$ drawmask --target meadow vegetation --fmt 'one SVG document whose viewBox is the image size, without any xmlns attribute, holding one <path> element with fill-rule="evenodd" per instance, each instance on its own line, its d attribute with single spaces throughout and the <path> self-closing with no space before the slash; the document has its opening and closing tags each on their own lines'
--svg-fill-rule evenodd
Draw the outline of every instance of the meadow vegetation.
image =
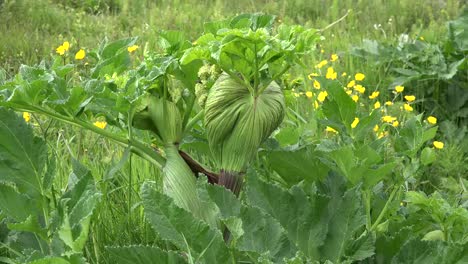
<svg viewBox="0 0 468 264">
<path fill-rule="evenodd" d="M 0 263 L 154 263 L 232 263 L 468 263 L 468 60 L 468 10 L 464 1 L 382 0 L 203 1 L 53 0 L 0 0 Z"/>
</svg>

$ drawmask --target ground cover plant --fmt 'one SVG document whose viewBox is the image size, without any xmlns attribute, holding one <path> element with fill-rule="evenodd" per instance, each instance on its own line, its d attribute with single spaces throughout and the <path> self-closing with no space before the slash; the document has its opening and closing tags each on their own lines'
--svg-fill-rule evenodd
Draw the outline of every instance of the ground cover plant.
<svg viewBox="0 0 468 264">
<path fill-rule="evenodd" d="M 356 47 L 351 54 L 329 53 L 322 46 L 328 27 L 321 29 L 279 22 L 276 17 L 264 13 L 244 14 L 205 23 L 203 33 L 193 38 L 180 31 L 158 30 L 156 46 L 150 48 L 135 37 L 103 41 L 95 48 L 85 48 L 72 39 L 57 43 L 53 56 L 36 64 L 21 65 L 17 73 L 0 71 L 0 261 L 7 263 L 416 263 L 466 263 L 468 259 L 468 233 L 465 101 L 466 65 L 466 38 L 462 29 L 468 13 L 464 12 L 449 24 L 447 42 L 427 44 L 421 39 L 410 39 L 393 50 L 392 45 L 366 41 L 363 48 Z M 350 56 L 376 62 L 374 72 L 356 71 L 342 64 Z M 427 77 L 444 82 L 440 97 L 432 97 L 434 92 L 414 90 L 427 84 L 422 79 Z M 458 100 L 452 111 L 456 116 L 445 116 L 447 100 Z M 438 61 L 418 57 L 428 49 L 438 54 Z M 86 11 L 91 13 L 113 3 L 103 1 Z M 387 77 L 376 85 L 372 80 L 382 74 Z M 441 106 L 430 110 L 432 102 L 439 102 Z M 74 149 L 74 144 L 83 144 L 83 149 Z M 440 52 L 438 46 L 452 47 Z M 435 65 L 448 71 L 434 70 Z"/>
</svg>

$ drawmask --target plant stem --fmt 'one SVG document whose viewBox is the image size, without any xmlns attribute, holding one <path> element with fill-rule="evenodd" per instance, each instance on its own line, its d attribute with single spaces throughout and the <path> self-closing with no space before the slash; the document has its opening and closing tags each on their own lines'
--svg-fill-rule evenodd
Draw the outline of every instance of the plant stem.
<svg viewBox="0 0 468 264">
<path fill-rule="evenodd" d="M 199 112 L 193 117 L 193 118 L 189 120 L 184 129 L 184 132 L 186 132 L 192 128 L 198 121 L 202 119 L 204 115 L 204 111 L 203 110 Z"/>
<path fill-rule="evenodd" d="M 363 193 L 366 211 L 366 229 L 369 230 L 371 229 L 371 224 L 372 226 L 371 219 L 371 212 L 370 214 L 371 206 L 371 193 L 370 189 L 366 189 Z"/>
<path fill-rule="evenodd" d="M 23 110 L 40 113 L 63 122 L 86 129 L 101 135 L 112 140 L 116 142 L 120 145 L 126 147 L 132 147 L 132 151 L 134 152 L 143 158 L 148 160 L 159 168 L 163 167 L 165 163 L 165 158 L 156 152 L 150 147 L 146 146 L 143 142 L 133 139 L 124 138 L 116 135 L 106 130 L 97 127 L 89 123 L 82 120 L 61 115 L 47 110 L 39 107 L 34 107 L 26 108 L 19 106 L 12 105 L 12 107 L 19 110 Z"/>
<path fill-rule="evenodd" d="M 392 202 L 395 195 L 400 188 L 401 187 L 394 187 L 394 188 L 391 193 L 381 212 L 372 226 L 371 225 L 370 231 L 372 231 L 376 228 L 383 218 L 386 213 L 388 209 L 389 204 Z"/>
</svg>

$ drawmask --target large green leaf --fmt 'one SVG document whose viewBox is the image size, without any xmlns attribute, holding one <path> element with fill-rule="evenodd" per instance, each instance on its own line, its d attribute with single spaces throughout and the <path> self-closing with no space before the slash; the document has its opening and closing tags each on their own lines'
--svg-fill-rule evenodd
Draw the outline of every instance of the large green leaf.
<svg viewBox="0 0 468 264">
<path fill-rule="evenodd" d="M 82 252 L 88 236 L 90 225 L 92 215 L 100 200 L 101 194 L 95 187 L 94 179 L 90 172 L 83 166 L 76 161 L 73 162 L 74 168 L 73 173 L 70 175 L 68 185 L 68 191 L 64 193 L 59 202 L 61 206 L 59 209 L 59 213 L 61 217 L 61 225 L 58 234 L 62 241 L 76 253 Z"/>
<path fill-rule="evenodd" d="M 274 217 L 283 227 L 286 231 L 289 239 L 296 244 L 298 248 L 311 258 L 318 260 L 320 255 L 319 248 L 324 242 L 328 231 L 327 218 L 327 209 L 329 198 L 322 196 L 314 196 L 308 197 L 300 187 L 293 187 L 289 192 L 278 187 L 261 181 L 256 176 L 252 175 L 252 177 L 248 177 L 247 192 L 248 199 L 252 206 L 257 206 Z"/>
<path fill-rule="evenodd" d="M 296 184 L 304 180 L 311 182 L 325 178 L 329 170 L 327 166 L 322 163 L 318 158 L 318 154 L 308 148 L 304 148 L 292 151 L 283 150 L 270 152 L 267 157 L 273 170 L 277 172 L 281 177 L 286 182 L 291 186 Z"/>
<path fill-rule="evenodd" d="M 183 263 L 187 263 L 183 258 L 183 257 L 175 252 L 170 252 L 164 251 L 159 248 L 150 246 L 136 245 L 120 247 L 106 247 L 107 251 L 109 251 L 111 255 L 113 260 L 118 264 L 142 264 L 159 263 L 176 264 Z"/>
<path fill-rule="evenodd" d="M 392 258 L 392 264 L 430 264 L 457 264 L 468 263 L 468 245 L 463 246 L 457 245 L 448 245 L 443 242 L 433 242 L 423 241 L 416 239 L 412 239 L 403 244 L 397 255 Z"/>
<path fill-rule="evenodd" d="M 141 192 L 145 214 L 152 226 L 162 239 L 167 240 L 174 244 L 180 250 L 184 251 L 192 256 L 196 259 L 199 257 L 207 263 L 226 263 L 230 257 L 229 251 L 224 242 L 221 233 L 217 230 L 211 229 L 209 225 L 202 221 L 196 218 L 190 213 L 181 208 L 177 207 L 172 200 L 172 199 L 158 192 L 147 182 L 143 184 Z"/>
<path fill-rule="evenodd" d="M 241 211 L 241 214 L 243 234 L 240 238 L 236 245 L 239 250 L 246 251 L 251 251 L 268 255 L 276 263 L 285 258 L 289 258 L 294 256 L 297 250 L 293 243 L 289 241 L 287 236 L 281 225 L 272 217 L 256 207 L 244 206 Z"/>
<path fill-rule="evenodd" d="M 44 192 L 42 182 L 42 178 L 47 158 L 47 153 L 46 144 L 40 139 L 35 137 L 30 126 L 26 124 L 22 118 L 17 115 L 12 111 L 0 107 L 0 182 L 7 182 L 15 185 L 19 192 L 37 200 Z"/>
</svg>

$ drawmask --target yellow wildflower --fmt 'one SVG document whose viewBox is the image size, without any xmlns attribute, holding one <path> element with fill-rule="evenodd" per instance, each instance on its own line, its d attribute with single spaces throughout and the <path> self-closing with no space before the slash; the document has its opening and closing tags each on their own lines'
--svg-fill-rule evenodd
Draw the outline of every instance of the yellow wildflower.
<svg viewBox="0 0 468 264">
<path fill-rule="evenodd" d="M 359 98 L 359 96 L 358 95 L 354 95 L 351 97 L 354 102 L 358 102 Z"/>
<path fill-rule="evenodd" d="M 337 60 L 338 60 L 338 55 L 336 54 L 332 54 L 331 57 L 330 61 L 333 62 Z"/>
<path fill-rule="evenodd" d="M 317 101 L 323 102 L 326 98 L 328 95 L 329 94 L 325 91 L 323 91 L 319 93 L 317 99 L 319 100 Z"/>
<path fill-rule="evenodd" d="M 388 135 L 390 133 L 387 131 L 383 132 L 385 131 L 383 131 L 379 133 L 378 138 L 379 139 L 380 139 Z"/>
<path fill-rule="evenodd" d="M 322 50 L 319 52 L 324 53 L 325 52 L 324 49 L 320 49 Z"/>
<path fill-rule="evenodd" d="M 328 67 L 327 69 L 326 78 L 331 80 L 335 80 L 337 78 L 337 74 L 334 70 L 333 67 Z"/>
<path fill-rule="evenodd" d="M 27 112 L 23 112 L 23 118 L 27 123 L 30 122 L 31 118 L 31 114 Z"/>
<path fill-rule="evenodd" d="M 348 73 L 344 72 L 340 75 L 343 77 L 347 76 L 347 74 Z"/>
<path fill-rule="evenodd" d="M 389 116 L 387 115 L 388 116 L 383 116 L 382 119 L 383 122 L 394 123 L 392 122 L 396 121 L 396 117 Z"/>
<path fill-rule="evenodd" d="M 407 95 L 403 97 L 409 102 L 411 102 L 415 101 L 416 97 L 413 95 Z"/>
<path fill-rule="evenodd" d="M 325 130 L 327 132 L 338 133 L 338 131 L 337 131 L 331 127 L 327 126 Z"/>
<path fill-rule="evenodd" d="M 364 80 L 365 79 L 365 75 L 362 73 L 359 73 L 355 74 L 355 80 L 360 81 Z"/>
<path fill-rule="evenodd" d="M 394 121 L 392 124 L 393 127 L 398 127 L 399 125 L 399 121 Z"/>
<path fill-rule="evenodd" d="M 354 128 L 358 125 L 359 121 L 359 118 L 356 117 L 353 122 L 352 121 L 351 127 Z"/>
<path fill-rule="evenodd" d="M 314 80 L 313 85 L 315 89 L 320 89 L 321 87 L 320 82 L 319 82 L 316 80 Z"/>
<path fill-rule="evenodd" d="M 349 96 L 350 94 L 351 96 L 352 92 L 351 90 L 347 90 L 346 92 Z"/>
<path fill-rule="evenodd" d="M 314 94 L 310 91 L 308 91 L 305 93 L 306 97 L 311 98 L 313 95 Z"/>
<path fill-rule="evenodd" d="M 356 83 L 355 80 L 351 80 L 347 85 L 347 88 L 351 88 L 354 87 Z"/>
<path fill-rule="evenodd" d="M 399 85 L 395 87 L 395 91 L 398 93 L 400 93 L 404 91 L 404 87 Z"/>
<path fill-rule="evenodd" d="M 103 129 L 107 126 L 107 122 L 103 121 L 97 121 L 93 123 L 94 125 L 95 126 L 101 129 Z"/>
<path fill-rule="evenodd" d="M 370 99 L 374 99 L 378 97 L 379 95 L 379 91 L 374 91 L 369 97 Z"/>
<path fill-rule="evenodd" d="M 394 105 L 393 104 L 393 102 L 389 101 L 385 102 L 385 105 L 388 106 Z"/>
<path fill-rule="evenodd" d="M 377 101 L 374 105 L 374 109 L 379 109 L 381 106 L 380 102 Z"/>
<path fill-rule="evenodd" d="M 320 69 L 321 68 L 327 64 L 328 64 L 328 61 L 326 60 L 321 61 L 318 65 L 317 63 L 316 67 Z"/>
<path fill-rule="evenodd" d="M 131 53 L 137 50 L 139 47 L 138 45 L 131 45 L 133 46 L 129 46 L 127 49 L 129 53 Z"/>
<path fill-rule="evenodd" d="M 435 125 L 437 122 L 437 118 L 433 116 L 429 116 L 427 119 L 427 122 L 433 125 Z"/>
<path fill-rule="evenodd" d="M 444 145 L 444 143 L 439 141 L 434 141 L 433 144 L 435 148 L 439 149 L 443 149 Z"/>
<path fill-rule="evenodd" d="M 366 88 L 361 85 L 358 85 L 354 86 L 354 89 L 360 93 L 363 94 L 365 92 Z"/>
<path fill-rule="evenodd" d="M 319 105 L 316 99 L 314 102 L 314 109 L 318 109 L 319 107 Z"/>
<path fill-rule="evenodd" d="M 420 40 L 423 41 L 425 40 L 423 36 L 420 36 Z"/>
<path fill-rule="evenodd" d="M 379 128 L 378 124 L 377 126 L 376 124 L 373 129 L 374 132 L 378 132 Z"/>
<path fill-rule="evenodd" d="M 84 50 L 82 49 L 81 49 L 75 54 L 75 58 L 76 60 L 80 60 L 84 59 L 86 54 Z"/>
<path fill-rule="evenodd" d="M 63 42 L 62 46 L 65 51 L 68 51 L 70 46 L 70 43 L 68 41 L 64 41 L 66 42 Z"/>
<path fill-rule="evenodd" d="M 412 107 L 408 104 L 405 103 L 404 105 L 404 109 L 409 112 L 413 111 L 413 107 Z"/>
<path fill-rule="evenodd" d="M 320 76 L 316 73 L 312 73 L 308 75 L 309 80 L 312 80 L 314 76 L 315 77 Z"/>
<path fill-rule="evenodd" d="M 56 48 L 56 53 L 60 55 L 64 55 L 66 50 L 65 49 L 62 45 Z"/>
</svg>

